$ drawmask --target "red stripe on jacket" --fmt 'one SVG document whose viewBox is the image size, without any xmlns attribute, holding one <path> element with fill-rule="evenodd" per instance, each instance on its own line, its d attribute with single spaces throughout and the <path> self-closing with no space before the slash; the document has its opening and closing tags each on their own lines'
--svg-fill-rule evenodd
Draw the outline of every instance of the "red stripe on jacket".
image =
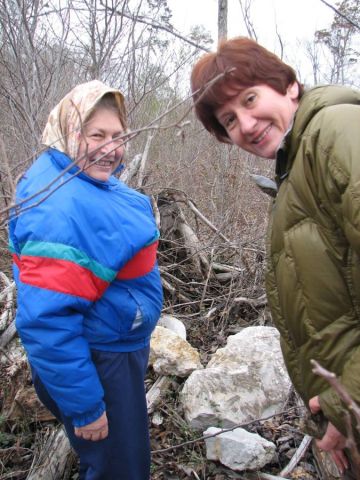
<svg viewBox="0 0 360 480">
<path fill-rule="evenodd" d="M 19 257 L 18 255 L 14 253 L 13 255 L 12 253 L 12 257 L 14 262 L 19 269 L 20 269 L 21 262 Z"/>
<path fill-rule="evenodd" d="M 118 279 L 125 280 L 132 279 L 143 276 L 150 272 L 153 268 L 155 264 L 158 244 L 159 242 L 157 241 L 146 247 L 141 250 L 129 261 L 126 264 L 118 273 L 116 278 Z"/>
<path fill-rule="evenodd" d="M 98 300 L 102 295 L 109 283 L 96 276 L 89 270 L 69 261 L 44 257 L 26 256 L 21 256 L 20 275 L 20 280 L 24 283 L 43 288 L 80 297 L 92 301 Z"/>
</svg>

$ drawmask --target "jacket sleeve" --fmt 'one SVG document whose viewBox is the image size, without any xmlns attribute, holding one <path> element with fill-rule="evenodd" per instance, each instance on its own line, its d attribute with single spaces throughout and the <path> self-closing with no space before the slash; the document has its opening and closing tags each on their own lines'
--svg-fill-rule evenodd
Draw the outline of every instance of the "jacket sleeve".
<svg viewBox="0 0 360 480">
<path fill-rule="evenodd" d="M 346 258 L 348 273 L 352 278 L 351 282 L 353 291 L 353 308 L 356 313 L 350 317 L 359 318 L 360 310 L 360 269 L 359 265 L 360 251 L 360 139 L 359 131 L 360 119 L 360 106 L 350 105 L 339 105 L 324 121 L 327 127 L 319 138 L 318 154 L 327 156 L 327 161 L 323 165 L 324 170 L 320 172 L 321 184 L 319 189 L 323 191 L 324 205 L 328 209 L 350 247 L 353 255 Z M 359 325 L 353 325 L 349 345 L 339 344 L 345 349 L 343 353 L 352 352 L 347 358 L 342 370 L 339 380 L 354 401 L 360 404 L 360 378 L 358 373 L 360 366 L 360 342 Z M 326 417 L 341 431 L 346 435 L 344 418 L 346 409 L 339 396 L 333 388 L 329 388 L 319 395 L 321 407 Z M 339 356 L 343 355 L 339 347 Z M 339 246 L 342 241 L 339 235 Z M 349 317 L 349 329 L 351 327 Z"/>
<path fill-rule="evenodd" d="M 83 320 L 86 313 L 96 299 L 100 298 L 108 283 L 108 273 L 85 252 L 64 242 L 64 233 L 72 227 L 53 212 L 50 218 L 47 211 L 43 216 L 41 207 L 36 212 L 31 210 L 26 214 L 12 220 L 10 224 L 10 245 L 16 266 L 15 270 L 19 269 L 17 285 L 18 293 L 18 309 L 16 319 L 17 330 L 28 355 L 30 363 L 36 370 L 51 396 L 56 402 L 64 415 L 71 417 L 74 426 L 83 426 L 96 420 L 106 410 L 103 398 L 104 392 L 92 360 L 88 343 L 83 334 Z M 70 239 L 72 234 L 66 234 Z"/>
</svg>

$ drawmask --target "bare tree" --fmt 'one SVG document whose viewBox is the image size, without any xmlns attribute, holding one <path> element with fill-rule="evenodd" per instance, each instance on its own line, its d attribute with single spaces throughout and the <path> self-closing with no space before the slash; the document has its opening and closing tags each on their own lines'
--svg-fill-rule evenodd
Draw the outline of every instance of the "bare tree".
<svg viewBox="0 0 360 480">
<path fill-rule="evenodd" d="M 305 46 L 305 52 L 307 57 L 310 61 L 312 72 L 313 77 L 312 81 L 313 85 L 317 85 L 320 81 L 321 73 L 321 64 L 320 57 L 321 53 L 319 48 L 319 44 L 316 42 L 307 41 L 304 46 Z"/>
<path fill-rule="evenodd" d="M 123 17 L 116 14 L 116 9 L 127 9 L 128 0 L 106 0 L 102 3 L 97 0 L 69 0 L 69 7 L 74 13 L 77 19 L 79 26 L 78 30 L 73 29 L 72 32 L 76 39 L 77 47 L 81 53 L 84 60 L 84 63 L 88 62 L 86 76 L 89 80 L 102 78 L 105 80 L 112 66 L 113 55 L 118 53 L 118 44 L 122 42 L 128 33 L 127 24 L 124 25 Z"/>
<path fill-rule="evenodd" d="M 351 69 L 358 64 L 360 53 L 353 45 L 355 38 L 359 37 L 359 30 L 357 26 L 360 22 L 360 0 L 344 0 L 338 2 L 336 11 L 333 22 L 329 28 L 317 31 L 315 34 L 315 41 L 327 48 L 328 53 L 329 71 L 327 81 L 331 83 L 348 83 L 352 84 L 356 79 L 352 74 Z"/>
<path fill-rule="evenodd" d="M 2 45 L 0 49 L 0 90 L 3 100 L 2 120 L 5 125 L 6 149 L 11 157 L 19 153 L 23 159 L 35 153 L 39 145 L 39 136 L 42 129 L 45 113 L 58 94 L 62 94 L 64 79 L 63 71 L 71 65 L 70 51 L 65 47 L 66 41 L 69 31 L 69 21 L 68 10 L 60 10 L 50 13 L 49 5 L 41 1 L 17 0 L 0 0 L 0 26 L 2 34 Z M 49 43 L 53 21 L 57 26 L 56 42 Z"/>
<path fill-rule="evenodd" d="M 252 0 L 239 0 L 239 2 L 242 14 L 243 20 L 244 21 L 248 36 L 253 39 L 257 41 L 257 36 L 251 17 L 251 10 Z"/>
<path fill-rule="evenodd" d="M 319 0 L 331 9 L 338 15 L 344 19 L 357 29 L 360 30 L 360 24 L 353 20 L 346 14 L 342 12 L 338 9 L 324 0 Z"/>
</svg>

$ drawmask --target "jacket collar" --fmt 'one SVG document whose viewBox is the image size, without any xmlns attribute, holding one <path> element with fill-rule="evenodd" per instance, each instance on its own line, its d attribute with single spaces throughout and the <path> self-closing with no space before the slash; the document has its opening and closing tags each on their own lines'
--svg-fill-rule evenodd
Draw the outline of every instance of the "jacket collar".
<svg viewBox="0 0 360 480">
<path fill-rule="evenodd" d="M 301 97 L 298 108 L 295 114 L 293 125 L 290 127 L 290 131 L 285 135 L 284 139 L 277 152 L 276 161 L 275 177 L 278 187 L 289 174 L 304 133 L 309 124 L 316 114 L 324 108 L 330 106 L 341 104 L 360 104 L 359 93 L 354 89 L 342 86 L 334 85 L 324 86 L 316 87 L 309 90 Z"/>
<path fill-rule="evenodd" d="M 51 157 L 53 161 L 62 171 L 66 171 L 67 174 L 75 176 L 81 180 L 91 183 L 101 188 L 108 189 L 114 186 L 118 183 L 117 179 L 111 175 L 108 181 L 104 181 L 98 180 L 86 174 L 85 172 L 81 171 L 77 165 L 72 165 L 73 161 L 64 153 L 58 150 L 50 147 L 47 151 Z M 116 174 L 125 167 L 121 164 L 116 170 Z"/>
</svg>

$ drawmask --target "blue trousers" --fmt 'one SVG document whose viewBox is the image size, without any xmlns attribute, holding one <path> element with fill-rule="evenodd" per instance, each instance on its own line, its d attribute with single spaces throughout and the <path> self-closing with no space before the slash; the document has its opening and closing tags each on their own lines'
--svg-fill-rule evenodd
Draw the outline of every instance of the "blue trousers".
<svg viewBox="0 0 360 480">
<path fill-rule="evenodd" d="M 109 426 L 109 434 L 106 439 L 95 442 L 82 439 L 75 436 L 73 426 L 69 417 L 64 416 L 53 399 L 51 398 L 36 371 L 32 369 L 34 386 L 40 400 L 65 427 L 70 443 L 80 458 L 80 480 L 148 480 L 150 476 L 150 447 L 144 379 L 148 361 L 149 347 L 139 351 L 123 353 L 92 351 L 92 357 L 105 392 L 104 398 Z"/>
</svg>

